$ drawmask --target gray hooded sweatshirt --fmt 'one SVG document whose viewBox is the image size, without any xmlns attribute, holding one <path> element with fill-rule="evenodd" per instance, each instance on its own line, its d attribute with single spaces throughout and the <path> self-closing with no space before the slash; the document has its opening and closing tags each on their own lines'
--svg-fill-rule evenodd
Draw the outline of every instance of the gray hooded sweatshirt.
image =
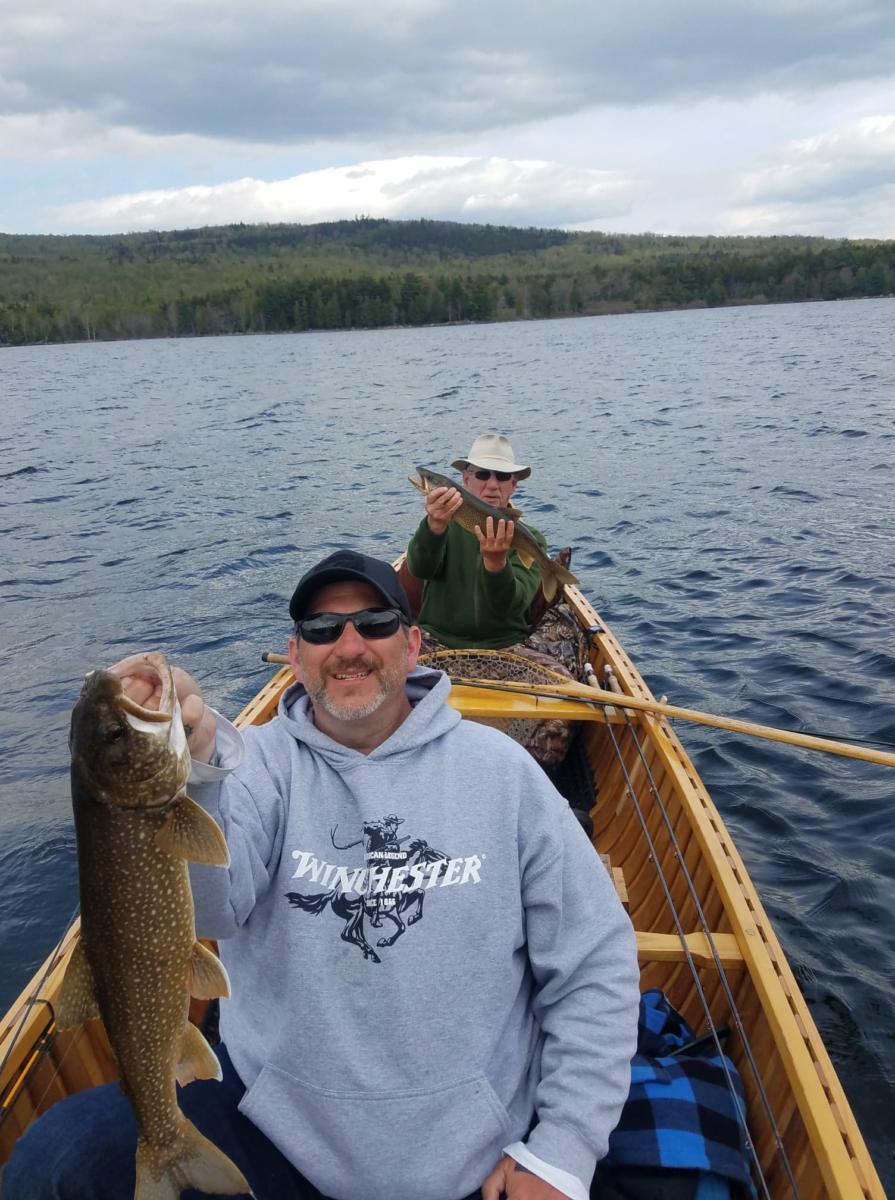
<svg viewBox="0 0 895 1200">
<path fill-rule="evenodd" d="M 324 1195 L 341 1200 L 458 1200 L 479 1188 L 509 1143 L 524 1141 L 531 1154 L 588 1185 L 627 1095 L 638 1013 L 638 971 L 633 930 L 603 866 L 566 803 L 528 753 L 499 731 L 462 719 L 446 702 L 451 683 L 439 672 L 417 668 L 406 683 L 413 711 L 389 739 L 367 755 L 338 744 L 316 728 L 305 690 L 296 684 L 283 695 L 276 720 L 245 731 L 246 759 L 219 784 L 191 785 L 191 793 L 220 821 L 231 852 L 230 869 L 194 867 L 191 871 L 199 935 L 219 938 L 233 997 L 222 1005 L 221 1034 L 246 1090 L 240 1109 Z"/>
</svg>

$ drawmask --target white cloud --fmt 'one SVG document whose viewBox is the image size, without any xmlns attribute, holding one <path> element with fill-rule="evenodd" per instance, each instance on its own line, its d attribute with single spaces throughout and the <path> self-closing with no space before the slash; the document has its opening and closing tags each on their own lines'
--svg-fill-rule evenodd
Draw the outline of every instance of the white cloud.
<svg viewBox="0 0 895 1200">
<path fill-rule="evenodd" d="M 895 114 L 868 116 L 812 136 L 791 141 L 762 164 L 741 174 L 726 221 L 727 230 L 736 233 L 776 233 L 797 232 L 850 237 L 895 237 Z"/>
<path fill-rule="evenodd" d="M 879 187 L 895 183 L 895 115 L 879 115 L 864 118 L 820 135 L 793 141 L 767 165 L 744 174 L 741 181 L 741 195 L 748 201 L 800 200 L 850 196 Z"/>
<path fill-rule="evenodd" d="M 65 227 L 103 231 L 118 231 L 237 222 L 312 222 L 364 215 L 397 218 L 425 217 L 523 225 L 532 224 L 568 225 L 618 215 L 627 210 L 638 187 L 632 178 L 604 171 L 575 169 L 544 161 L 515 161 L 499 158 L 414 156 L 404 158 L 363 162 L 347 167 L 322 169 L 270 183 L 248 177 L 219 185 L 148 191 L 65 205 L 56 216 Z"/>
</svg>

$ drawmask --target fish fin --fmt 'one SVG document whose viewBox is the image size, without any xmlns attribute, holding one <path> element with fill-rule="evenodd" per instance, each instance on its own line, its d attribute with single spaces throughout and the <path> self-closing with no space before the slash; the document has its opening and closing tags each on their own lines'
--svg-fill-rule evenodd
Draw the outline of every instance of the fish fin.
<svg viewBox="0 0 895 1200">
<path fill-rule="evenodd" d="M 136 1186 L 133 1200 L 179 1200 L 182 1191 L 191 1187 L 214 1195 L 253 1195 L 247 1180 L 228 1156 L 200 1133 L 188 1119 L 182 1117 L 176 1142 L 177 1152 L 173 1158 L 166 1147 L 161 1148 L 151 1145 L 142 1137 L 138 1138 L 136 1157 Z"/>
<path fill-rule="evenodd" d="M 516 552 L 518 559 L 524 568 L 528 569 L 531 567 L 535 560 L 533 556 L 517 549 Z"/>
<path fill-rule="evenodd" d="M 193 946 L 190 958 L 187 989 L 192 996 L 202 999 L 226 998 L 230 996 L 230 988 L 228 975 L 220 959 L 206 947 L 197 941 Z"/>
<path fill-rule="evenodd" d="M 57 1023 L 60 1029 L 72 1027 L 92 1019 L 99 1018 L 100 1014 L 96 998 L 93 974 L 86 955 L 83 942 L 79 940 L 76 944 L 66 967 L 58 998 L 54 1007 Z"/>
<path fill-rule="evenodd" d="M 179 1046 L 179 1060 L 176 1067 L 175 1074 L 178 1084 L 184 1086 L 197 1079 L 214 1079 L 221 1082 L 222 1074 L 220 1064 L 214 1052 L 196 1025 L 186 1022 Z"/>
<path fill-rule="evenodd" d="M 189 861 L 209 865 L 229 866 L 230 859 L 224 836 L 216 821 L 184 793 L 175 803 L 169 812 L 165 823 L 155 835 L 155 843 L 158 848 L 175 857 Z"/>
<path fill-rule="evenodd" d="M 545 600 L 548 606 L 552 603 L 562 585 L 579 583 L 577 577 L 570 571 L 554 560 L 550 560 L 542 569 L 542 588 Z"/>
<path fill-rule="evenodd" d="M 553 602 L 558 590 L 558 582 L 556 573 L 545 568 L 542 572 L 541 584 L 545 601 L 548 606 Z"/>
<path fill-rule="evenodd" d="M 511 503 L 506 504 L 506 512 L 510 519 L 511 519 L 515 522 L 519 521 L 523 515 L 523 510 L 516 507 Z"/>
<path fill-rule="evenodd" d="M 577 585 L 579 581 L 577 577 L 569 570 L 561 564 L 554 560 L 554 569 L 557 579 L 563 584 Z"/>
</svg>

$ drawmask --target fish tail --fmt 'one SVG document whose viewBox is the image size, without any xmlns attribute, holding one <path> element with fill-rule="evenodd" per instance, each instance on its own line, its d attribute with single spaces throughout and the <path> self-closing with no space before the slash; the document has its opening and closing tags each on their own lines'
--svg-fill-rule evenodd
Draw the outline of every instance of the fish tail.
<svg viewBox="0 0 895 1200">
<path fill-rule="evenodd" d="M 133 1200 L 179 1200 L 182 1191 L 190 1187 L 214 1195 L 252 1195 L 251 1188 L 242 1173 L 226 1154 L 205 1137 L 188 1119 L 182 1117 L 174 1153 L 167 1147 L 153 1146 L 142 1137 L 138 1139 L 136 1159 L 136 1187 Z"/>
</svg>

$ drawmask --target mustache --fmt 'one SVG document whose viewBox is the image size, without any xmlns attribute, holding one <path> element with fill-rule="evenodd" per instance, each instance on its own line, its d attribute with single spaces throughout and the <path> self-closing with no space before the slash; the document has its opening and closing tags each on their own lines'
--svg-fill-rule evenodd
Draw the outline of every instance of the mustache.
<svg viewBox="0 0 895 1200">
<path fill-rule="evenodd" d="M 332 674 L 344 673 L 353 670 L 363 670 L 376 671 L 381 664 L 376 660 L 370 660 L 363 658 L 353 658 L 345 660 L 337 660 L 327 667 L 327 673 Z"/>
</svg>

